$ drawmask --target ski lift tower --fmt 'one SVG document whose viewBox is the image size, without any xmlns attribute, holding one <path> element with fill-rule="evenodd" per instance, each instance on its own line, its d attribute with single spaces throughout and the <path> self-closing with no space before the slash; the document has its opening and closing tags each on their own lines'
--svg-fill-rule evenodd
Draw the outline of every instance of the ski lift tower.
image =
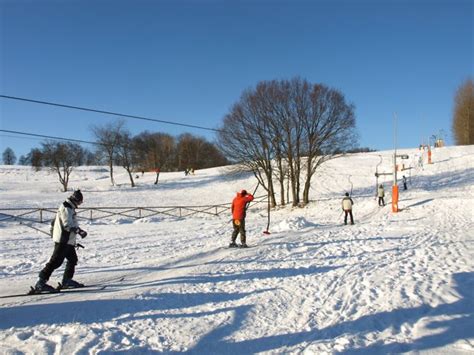
<svg viewBox="0 0 474 355">
<path fill-rule="evenodd" d="M 397 164 L 396 160 L 397 154 L 397 144 L 396 140 L 397 132 L 397 117 L 395 112 L 394 115 L 394 141 L 393 170 L 393 175 L 392 196 L 392 212 L 397 214 L 398 210 L 398 204 L 399 194 L 397 182 Z"/>
<path fill-rule="evenodd" d="M 397 162 L 397 157 L 400 157 L 402 159 L 408 159 L 409 157 L 407 154 L 397 155 L 397 117 L 395 112 L 394 115 L 394 147 L 393 164 L 394 162 L 393 171 L 393 175 L 392 198 L 392 212 L 395 213 L 399 212 L 398 203 L 399 197 L 399 193 L 397 181 L 397 173 L 398 169 Z"/>
</svg>

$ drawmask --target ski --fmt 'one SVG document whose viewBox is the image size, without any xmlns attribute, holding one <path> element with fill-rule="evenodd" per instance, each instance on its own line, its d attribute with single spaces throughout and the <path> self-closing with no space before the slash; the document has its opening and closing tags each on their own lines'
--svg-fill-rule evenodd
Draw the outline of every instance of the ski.
<svg viewBox="0 0 474 355">
<path fill-rule="evenodd" d="M 226 249 L 233 249 L 240 250 L 252 248 L 256 247 L 254 246 L 249 246 L 249 245 L 245 247 L 243 247 L 239 245 L 235 246 L 227 246 L 223 248 Z"/>
<path fill-rule="evenodd" d="M 39 292 L 35 290 L 33 286 L 30 286 L 30 290 L 26 293 L 8 295 L 0 296 L 0 299 L 31 296 L 38 296 L 51 295 L 63 293 L 76 292 L 94 292 L 101 291 L 105 290 L 108 286 L 112 286 L 114 284 L 93 284 L 91 285 L 84 285 L 83 287 L 69 288 L 55 288 L 54 291 L 47 291 Z M 125 277 L 122 277 L 118 279 L 117 278 L 116 282 L 124 281 Z"/>
<path fill-rule="evenodd" d="M 107 285 L 100 286 L 96 285 L 91 285 L 89 286 L 80 287 L 76 288 L 56 289 L 53 291 L 48 291 L 38 292 L 31 286 L 29 291 L 26 293 L 8 295 L 0 296 L 0 299 L 20 297 L 52 295 L 57 294 L 73 292 L 86 292 L 101 291 L 105 289 Z"/>
</svg>

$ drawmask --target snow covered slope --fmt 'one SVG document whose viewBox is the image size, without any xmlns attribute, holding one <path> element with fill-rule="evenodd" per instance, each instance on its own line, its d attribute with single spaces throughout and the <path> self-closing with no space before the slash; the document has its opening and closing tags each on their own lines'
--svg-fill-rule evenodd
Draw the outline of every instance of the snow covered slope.
<svg viewBox="0 0 474 355">
<path fill-rule="evenodd" d="M 263 234 L 267 223 L 266 205 L 262 203 L 250 207 L 247 220 L 249 249 L 227 249 L 231 231 L 229 215 L 183 218 L 153 217 L 135 221 L 123 218 L 82 224 L 90 235 L 81 242 L 87 247 L 78 251 L 79 261 L 75 278 L 87 284 L 107 284 L 106 290 L 0 299 L 0 354 L 105 354 L 116 353 L 139 354 L 154 353 L 249 354 L 254 353 L 359 354 L 415 353 L 474 354 L 474 270 L 473 265 L 474 215 L 474 146 L 435 149 L 432 164 L 418 167 L 419 150 L 405 150 L 414 169 L 405 172 L 409 182 L 408 191 L 401 191 L 399 213 L 393 214 L 389 205 L 381 209 L 375 199 L 375 167 L 381 161 L 378 172 L 391 170 L 391 152 L 356 154 L 328 162 L 318 173 L 310 198 L 314 201 L 305 208 L 280 208 L 271 214 L 270 235 Z M 183 173 L 161 173 L 159 186 L 153 186 L 154 177 L 150 172 L 139 178 L 135 190 L 129 187 L 126 174 L 117 167 L 118 187 L 111 187 L 107 171 L 101 167 L 80 167 L 73 172 L 70 187 L 80 187 L 84 193 L 84 206 L 162 206 L 230 203 L 236 192 L 243 188 L 251 191 L 257 184 L 252 176 L 231 176 L 222 168 L 204 170 L 186 178 Z M 2 221 L 0 225 L 0 296 L 27 291 L 52 252 L 51 240 L 45 235 L 18 223 Z M 0 208 L 55 207 L 69 194 L 62 193 L 55 174 L 15 166 L 0 166 Z M 344 226 L 340 207 L 343 193 L 353 189 L 355 226 Z M 58 269 L 49 281 L 54 284 L 61 279 L 62 269 Z M 379 179 L 390 192 L 390 176 Z"/>
</svg>

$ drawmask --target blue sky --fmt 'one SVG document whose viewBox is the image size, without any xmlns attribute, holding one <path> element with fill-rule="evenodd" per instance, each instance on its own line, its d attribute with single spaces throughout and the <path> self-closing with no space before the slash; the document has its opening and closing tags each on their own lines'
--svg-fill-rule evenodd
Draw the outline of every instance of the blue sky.
<svg viewBox="0 0 474 355">
<path fill-rule="evenodd" d="M 444 130 L 448 144 L 452 143 L 450 127 L 455 89 L 466 79 L 473 76 L 473 52 L 474 2 L 470 0 L 325 1 L 208 1 L 48 1 L 0 0 L 0 94 L 55 102 L 214 128 L 219 127 L 223 117 L 244 91 L 263 80 L 288 79 L 299 76 L 313 83 L 323 83 L 341 91 L 349 102 L 354 104 L 361 146 L 382 150 L 393 148 L 393 116 L 398 115 L 398 147 L 416 147 L 423 139 Z M 112 121 L 114 117 L 0 99 L 0 129 L 92 140 L 91 125 L 102 125 Z M 135 134 L 145 130 L 165 132 L 176 135 L 186 131 L 213 140 L 214 133 L 207 131 L 126 119 L 128 128 Z M 0 133 L 0 153 L 10 146 L 18 157 L 40 144 L 41 140 Z"/>
</svg>

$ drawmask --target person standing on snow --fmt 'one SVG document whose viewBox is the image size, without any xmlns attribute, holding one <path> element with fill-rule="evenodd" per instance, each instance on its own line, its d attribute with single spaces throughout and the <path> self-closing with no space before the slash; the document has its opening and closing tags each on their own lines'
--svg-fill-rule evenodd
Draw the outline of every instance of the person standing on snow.
<svg viewBox="0 0 474 355">
<path fill-rule="evenodd" d="M 380 184 L 377 191 L 378 201 L 379 206 L 385 206 L 384 197 L 384 189 L 382 184 Z"/>
<path fill-rule="evenodd" d="M 403 184 L 404 190 L 407 190 L 407 180 L 404 174 L 402 180 L 403 178 Z"/>
<path fill-rule="evenodd" d="M 344 220 L 344 224 L 347 225 L 347 219 L 348 215 L 350 216 L 351 224 L 352 225 L 354 225 L 354 223 L 352 211 L 353 201 L 349 195 L 346 191 L 345 196 L 342 201 L 342 208 L 345 214 Z"/>
<path fill-rule="evenodd" d="M 254 195 L 250 194 L 245 190 L 240 191 L 237 195 L 233 200 L 231 207 L 233 227 L 233 231 L 231 241 L 228 247 L 237 247 L 237 244 L 235 242 L 238 234 L 240 233 L 241 247 L 247 247 L 246 240 L 245 221 L 247 204 L 254 200 Z"/>
<path fill-rule="evenodd" d="M 63 276 L 62 283 L 63 288 L 83 287 L 84 285 L 72 279 L 74 275 L 75 269 L 78 259 L 75 249 L 76 243 L 76 235 L 78 234 L 83 238 L 87 237 L 87 232 L 79 228 L 76 216 L 76 209 L 83 201 L 83 196 L 80 190 L 76 190 L 72 195 L 61 204 L 57 212 L 54 222 L 52 236 L 54 243 L 54 248 L 53 253 L 49 261 L 39 274 L 39 278 L 35 286 L 36 291 L 52 291 L 57 290 L 48 284 L 46 284 L 54 270 L 60 267 L 66 258 L 67 262 Z"/>
</svg>

